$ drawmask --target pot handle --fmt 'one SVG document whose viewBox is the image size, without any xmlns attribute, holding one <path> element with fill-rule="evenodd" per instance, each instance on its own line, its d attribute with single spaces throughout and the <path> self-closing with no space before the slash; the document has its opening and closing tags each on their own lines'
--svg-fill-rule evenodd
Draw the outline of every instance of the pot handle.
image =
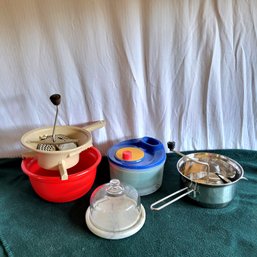
<svg viewBox="0 0 257 257">
<path fill-rule="evenodd" d="M 166 203 L 158 207 L 153 207 L 156 205 L 170 198 L 175 195 L 180 193 L 190 188 L 186 187 L 184 188 L 179 190 L 159 200 L 155 202 L 150 206 L 151 210 L 159 211 L 160 210 L 171 204 L 176 201 L 185 196 L 193 192 L 194 191 L 196 190 L 192 189 L 191 189 L 187 192 Z"/>
<path fill-rule="evenodd" d="M 98 121 L 92 122 L 92 123 L 83 127 L 81 128 L 90 132 L 99 128 L 101 128 L 105 126 L 106 124 L 105 120 L 100 120 Z"/>
</svg>

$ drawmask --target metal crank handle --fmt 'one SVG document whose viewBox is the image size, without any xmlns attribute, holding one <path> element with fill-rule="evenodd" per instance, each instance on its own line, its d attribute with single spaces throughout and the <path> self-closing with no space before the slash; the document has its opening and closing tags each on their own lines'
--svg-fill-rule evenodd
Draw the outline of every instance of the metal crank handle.
<svg viewBox="0 0 257 257">
<path fill-rule="evenodd" d="M 50 96 L 50 99 L 52 103 L 56 106 L 56 113 L 54 123 L 52 134 L 52 138 L 54 142 L 55 140 L 55 131 L 56 125 L 58 114 L 58 105 L 60 105 L 61 101 L 61 95 L 57 94 L 54 94 Z"/>
<path fill-rule="evenodd" d="M 197 159 L 192 158 L 187 155 L 182 154 L 184 153 L 179 152 L 174 149 L 175 147 L 175 143 L 173 140 L 172 142 L 168 142 L 167 145 L 170 150 L 171 151 L 172 151 L 178 155 L 179 155 L 192 161 L 199 164 L 203 165 L 207 167 L 208 175 L 210 171 L 210 167 L 209 164 L 201 161 L 195 160 Z"/>
<path fill-rule="evenodd" d="M 182 153 L 175 150 L 172 150 L 172 151 L 181 156 L 196 163 L 207 166 L 209 166 L 209 164 L 204 162 L 199 161 L 186 155 L 182 154 Z"/>
<path fill-rule="evenodd" d="M 193 192 L 195 190 L 193 189 L 192 189 L 185 193 L 168 202 L 164 204 L 159 206 L 160 207 L 153 207 L 164 201 L 172 197 L 173 196 L 178 194 L 188 189 L 188 187 L 181 189 L 161 199 L 153 203 L 150 207 L 151 210 L 159 211 L 160 210 L 171 204 L 176 201 L 189 194 Z"/>
</svg>

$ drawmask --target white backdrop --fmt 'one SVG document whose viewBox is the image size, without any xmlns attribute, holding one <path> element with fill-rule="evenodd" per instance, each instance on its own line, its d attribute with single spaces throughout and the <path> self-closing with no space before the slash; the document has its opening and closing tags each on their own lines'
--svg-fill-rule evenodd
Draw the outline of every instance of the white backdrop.
<svg viewBox="0 0 257 257">
<path fill-rule="evenodd" d="M 94 144 L 105 154 L 110 146 L 125 139 L 147 136 L 155 137 L 165 143 L 171 140 L 177 141 L 177 150 L 232 148 L 257 149 L 257 97 L 257 1 L 203 0 L 188 1 L 172 0 L 12 0 L 0 0 L 0 135 L 0 157 L 20 156 L 24 149 L 20 143 L 21 136 L 30 129 L 53 125 L 55 109 L 49 100 L 50 94 L 57 93 L 63 95 L 57 125 L 79 125 L 96 120 L 105 119 L 107 123 L 105 128 L 93 132 Z"/>
</svg>

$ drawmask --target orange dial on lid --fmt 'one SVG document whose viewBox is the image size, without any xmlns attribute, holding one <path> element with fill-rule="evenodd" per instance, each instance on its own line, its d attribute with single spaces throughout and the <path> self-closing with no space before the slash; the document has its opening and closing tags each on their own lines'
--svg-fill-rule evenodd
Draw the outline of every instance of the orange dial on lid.
<svg viewBox="0 0 257 257">
<path fill-rule="evenodd" d="M 121 159 L 119 160 L 130 161 L 137 161 L 141 160 L 144 156 L 144 151 L 141 150 L 141 149 L 134 147 L 126 147 L 124 148 L 120 148 L 120 149 L 116 151 L 116 158 Z"/>
</svg>

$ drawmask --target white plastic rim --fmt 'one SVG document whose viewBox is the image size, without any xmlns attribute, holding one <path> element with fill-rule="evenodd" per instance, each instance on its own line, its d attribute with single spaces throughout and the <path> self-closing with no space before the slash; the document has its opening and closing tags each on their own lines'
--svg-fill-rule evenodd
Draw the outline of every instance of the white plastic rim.
<svg viewBox="0 0 257 257">
<path fill-rule="evenodd" d="M 21 139 L 21 142 L 25 147 L 30 149 L 32 151 L 27 155 L 26 153 L 23 157 L 37 158 L 39 166 L 45 169 L 52 170 L 60 170 L 60 162 L 64 161 L 65 165 L 65 169 L 71 168 L 76 165 L 79 161 L 79 154 L 83 151 L 92 146 L 92 136 L 90 132 L 77 127 L 67 126 L 56 126 L 56 133 L 66 135 L 72 138 L 77 138 L 79 142 L 78 141 L 79 146 L 75 148 L 61 151 L 42 151 L 36 149 L 37 143 L 30 143 L 30 141 L 38 140 L 39 136 L 46 135 L 51 135 L 52 128 L 51 127 L 39 129 L 35 129 L 28 132 L 23 135 Z"/>
<path fill-rule="evenodd" d="M 22 145 L 29 149 L 38 153 L 43 153 L 47 155 L 58 155 L 61 153 L 73 153 L 76 148 L 76 153 L 78 148 L 82 150 L 80 152 L 86 149 L 88 144 L 90 145 L 92 140 L 92 136 L 90 132 L 82 128 L 71 126 L 56 126 L 56 134 L 61 134 L 65 135 L 69 137 L 78 139 L 78 147 L 72 149 L 60 151 L 42 151 L 37 149 L 37 143 L 31 143 L 34 141 L 38 141 L 41 135 L 51 135 L 52 133 L 53 127 L 38 128 L 31 130 L 27 132 L 21 137 L 21 141 Z"/>
<path fill-rule="evenodd" d="M 85 217 L 86 223 L 90 231 L 94 234 L 100 237 L 107 239 L 121 239 L 126 238 L 133 235 L 139 231 L 143 226 L 145 222 L 146 218 L 146 215 L 145 210 L 142 204 L 141 205 L 141 209 L 140 216 L 137 223 L 135 225 L 128 229 L 117 232 L 113 232 L 101 230 L 94 225 L 91 221 L 90 214 L 90 205 L 87 210 Z"/>
</svg>

